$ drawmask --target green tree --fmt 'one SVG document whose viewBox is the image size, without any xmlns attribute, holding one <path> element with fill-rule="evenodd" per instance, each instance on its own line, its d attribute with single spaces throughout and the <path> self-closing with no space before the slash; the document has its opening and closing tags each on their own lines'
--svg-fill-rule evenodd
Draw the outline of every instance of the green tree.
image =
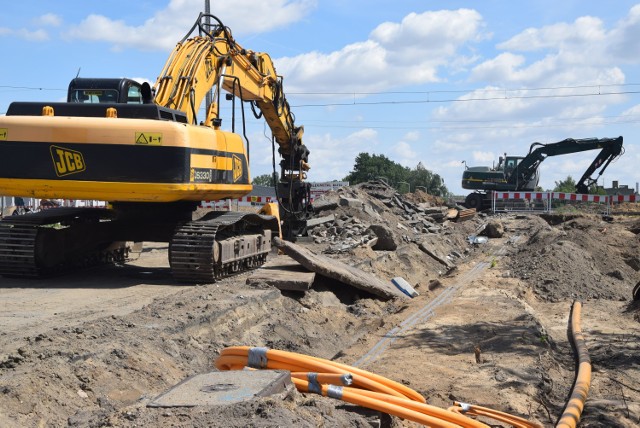
<svg viewBox="0 0 640 428">
<path fill-rule="evenodd" d="M 356 158 L 353 170 L 343 179 L 351 184 L 356 184 L 380 178 L 385 179 L 390 185 L 395 186 L 400 182 L 407 181 L 410 171 L 409 169 L 389 159 L 383 155 L 371 155 L 367 153 L 360 153 Z"/>
<path fill-rule="evenodd" d="M 351 184 L 356 184 L 380 178 L 386 179 L 388 183 L 400 191 L 414 191 L 419 187 L 424 187 L 427 193 L 437 196 L 448 196 L 448 190 L 444 184 L 444 180 L 439 175 L 427 170 L 421 162 L 417 165 L 415 169 L 410 169 L 399 164 L 389 159 L 383 155 L 371 155 L 367 153 L 361 153 L 356 157 L 353 171 L 343 179 Z"/>
<path fill-rule="evenodd" d="M 449 194 L 448 190 L 444 184 L 444 180 L 438 175 L 426 169 L 420 161 L 414 170 L 410 170 L 408 181 L 413 191 L 419 187 L 424 187 L 427 193 L 436 196 L 441 196 L 445 197 Z"/>
<path fill-rule="evenodd" d="M 574 179 L 569 175 L 565 180 L 557 181 L 555 182 L 555 186 L 553 190 L 554 192 L 575 193 L 576 189 L 576 183 Z"/>
<path fill-rule="evenodd" d="M 274 178 L 272 174 L 263 174 L 257 176 L 253 178 L 252 183 L 253 185 L 266 186 L 272 187 L 275 185 Z"/>
</svg>

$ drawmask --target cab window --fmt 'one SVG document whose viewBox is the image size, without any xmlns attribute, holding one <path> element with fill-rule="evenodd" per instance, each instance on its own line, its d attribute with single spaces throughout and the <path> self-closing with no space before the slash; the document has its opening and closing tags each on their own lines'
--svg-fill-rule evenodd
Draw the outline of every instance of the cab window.
<svg viewBox="0 0 640 428">
<path fill-rule="evenodd" d="M 89 90 L 85 89 L 74 89 L 71 98 L 72 102 L 87 103 L 113 103 L 117 102 L 118 96 L 118 91 L 110 89 L 102 89 L 98 90 L 94 89 Z"/>
<path fill-rule="evenodd" d="M 133 85 L 128 89 L 127 102 L 127 103 L 132 104 L 141 104 L 143 103 L 141 91 L 140 87 L 135 85 Z"/>
</svg>

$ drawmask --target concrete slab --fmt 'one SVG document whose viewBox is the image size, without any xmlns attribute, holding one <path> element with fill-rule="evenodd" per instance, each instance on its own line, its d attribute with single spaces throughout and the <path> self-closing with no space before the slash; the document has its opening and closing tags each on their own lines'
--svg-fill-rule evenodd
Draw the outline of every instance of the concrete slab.
<svg viewBox="0 0 640 428">
<path fill-rule="evenodd" d="M 321 224 L 333 222 L 335 221 L 335 214 L 331 214 L 326 216 L 320 217 L 315 217 L 308 220 L 307 221 L 307 227 L 310 228 L 314 227 Z"/>
<path fill-rule="evenodd" d="M 389 282 L 381 280 L 377 277 L 340 261 L 315 253 L 308 249 L 290 242 L 274 237 L 273 240 L 274 245 L 309 270 L 324 276 L 335 279 L 343 283 L 368 292 L 382 298 L 387 299 L 395 298 L 408 299 L 406 295 Z"/>
<path fill-rule="evenodd" d="M 256 270 L 247 278 L 246 282 L 248 285 L 257 286 L 269 285 L 282 290 L 304 291 L 310 289 L 315 279 L 316 273 L 308 270 L 299 263 L 288 256 L 284 255 L 280 255 L 270 260 L 260 268 Z"/>
<path fill-rule="evenodd" d="M 277 370 L 242 370 L 235 371 L 212 372 L 198 375 L 188 378 L 156 398 L 146 406 L 151 407 L 183 407 L 206 406 L 227 405 L 249 401 L 258 397 L 263 397 L 283 392 L 292 386 L 290 372 Z"/>
</svg>

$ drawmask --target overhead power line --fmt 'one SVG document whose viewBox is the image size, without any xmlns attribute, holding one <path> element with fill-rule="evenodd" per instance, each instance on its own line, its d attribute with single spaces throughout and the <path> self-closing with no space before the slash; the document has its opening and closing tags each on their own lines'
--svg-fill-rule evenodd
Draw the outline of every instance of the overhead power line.
<svg viewBox="0 0 640 428">
<path fill-rule="evenodd" d="M 487 92 L 497 92 L 502 93 L 507 92 L 530 91 L 555 90 L 568 89 L 589 89 L 615 87 L 621 87 L 640 86 L 640 83 L 623 83 L 621 84 L 601 84 L 585 85 L 563 86 L 537 87 L 505 88 L 493 88 L 489 89 L 483 88 L 477 88 L 453 90 L 439 90 L 417 91 L 355 91 L 333 92 L 288 92 L 288 94 L 303 95 L 342 95 L 346 96 L 357 95 L 374 95 L 397 94 L 426 94 L 449 93 L 469 93 L 478 91 Z"/>
<path fill-rule="evenodd" d="M 0 89 L 23 90 L 29 90 L 50 91 L 67 91 L 67 89 L 55 88 L 32 87 L 24 86 L 23 86 L 22 86 L 0 85 Z"/>
<path fill-rule="evenodd" d="M 349 102 L 334 102 L 306 104 L 292 104 L 291 108 L 316 107 L 349 106 L 358 105 L 390 105 L 413 104 L 445 103 L 462 102 L 495 101 L 526 99 L 540 99 L 588 97 L 595 96 L 602 96 L 625 95 L 640 94 L 640 91 L 610 91 L 606 92 L 598 92 L 582 94 L 555 94 L 533 95 L 518 95 L 486 97 L 454 98 L 437 99 L 403 100 L 371 101 L 363 101 L 354 99 Z"/>
<path fill-rule="evenodd" d="M 640 94 L 640 83 L 628 83 L 624 84 L 588 85 L 504 89 L 482 89 L 418 91 L 344 92 L 290 92 L 289 95 L 310 96 L 349 96 L 354 98 L 350 101 L 337 101 L 322 103 L 291 104 L 291 108 L 318 107 L 347 106 L 424 104 L 435 103 L 476 102 L 533 99 L 552 99 L 631 95 Z M 409 99 L 381 100 L 366 101 L 357 97 L 380 96 L 385 95 L 426 95 L 426 98 L 414 100 Z M 51 91 L 65 91 L 68 89 L 7 85 L 0 85 L 0 89 Z M 473 94 L 500 94 L 491 96 L 476 96 L 465 98 L 436 98 L 436 96 L 444 94 Z M 585 93 L 564 93 L 561 91 L 572 90 L 586 90 L 590 91 Z M 639 90 L 611 90 L 615 88 L 631 88 L 636 86 Z M 556 93 L 533 94 L 540 91 L 558 91 Z"/>
</svg>

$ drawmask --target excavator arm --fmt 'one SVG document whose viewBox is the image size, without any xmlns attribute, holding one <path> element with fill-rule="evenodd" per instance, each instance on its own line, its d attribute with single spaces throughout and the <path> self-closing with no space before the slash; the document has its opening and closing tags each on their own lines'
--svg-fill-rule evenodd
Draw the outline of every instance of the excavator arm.
<svg viewBox="0 0 640 428">
<path fill-rule="evenodd" d="M 193 27 L 178 44 L 168 59 L 154 86 L 156 103 L 162 106 L 180 110 L 186 113 L 189 123 L 197 124 L 197 113 L 207 93 L 213 89 L 213 101 L 208 107 L 203 125 L 218 129 L 221 124 L 219 111 L 220 87 L 243 101 L 250 102 L 258 108 L 269 126 L 278 145 L 280 154 L 286 158 L 293 157 L 295 162 L 285 162 L 297 171 L 305 171 L 309 170 L 308 159 L 308 151 L 302 142 L 303 127 L 294 125 L 295 120 L 283 91 L 282 77 L 277 75 L 274 65 L 269 55 L 244 49 L 233 38 L 230 31 L 217 17 L 201 13 Z M 204 21 L 209 17 L 216 22 L 210 25 Z M 197 28 L 199 32 L 198 36 L 189 38 Z"/>
<path fill-rule="evenodd" d="M 569 138 L 552 144 L 533 143 L 530 147 L 528 155 L 521 160 L 508 179 L 509 183 L 527 182 L 536 174 L 539 166 L 547 157 L 574 153 L 591 150 L 601 149 L 601 151 L 587 169 L 576 185 L 576 189 L 578 193 L 588 193 L 588 187 L 597 181 L 597 176 L 595 179 L 591 177 L 595 170 L 599 168 L 598 178 L 613 160 L 620 156 L 623 152 L 623 136 L 615 138 L 600 138 L 575 139 Z"/>
<path fill-rule="evenodd" d="M 207 94 L 212 92 L 212 102 L 207 106 L 205 119 L 199 124 L 219 130 L 221 125 L 220 110 L 221 89 L 249 104 L 256 118 L 264 117 L 272 132 L 273 139 L 278 145 L 278 153 L 282 156 L 280 178 L 276 188 L 285 236 L 291 239 L 305 232 L 306 220 L 312 209 L 310 205 L 310 185 L 304 181 L 310 167 L 308 161 L 309 151 L 302 141 L 304 127 L 295 125 L 295 118 L 286 99 L 283 89 L 283 79 L 276 72 L 273 62 L 268 54 L 246 50 L 234 40 L 230 30 L 215 16 L 201 13 L 193 26 L 172 52 L 154 86 L 155 103 L 161 106 L 186 112 L 188 123 L 198 125 L 197 113 Z M 198 35 L 191 37 L 197 29 Z"/>
</svg>

